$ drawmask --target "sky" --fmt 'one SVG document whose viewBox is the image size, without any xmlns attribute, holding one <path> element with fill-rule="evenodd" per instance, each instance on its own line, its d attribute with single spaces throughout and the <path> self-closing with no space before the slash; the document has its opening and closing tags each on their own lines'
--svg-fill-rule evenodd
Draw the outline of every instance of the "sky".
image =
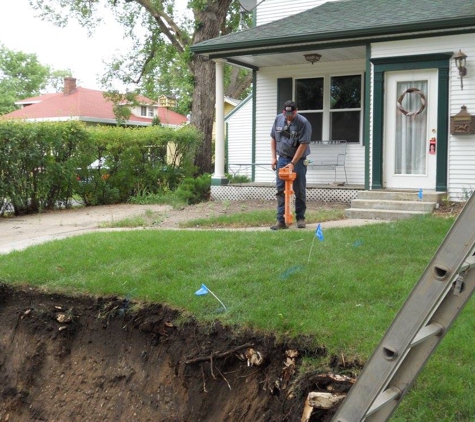
<svg viewBox="0 0 475 422">
<path fill-rule="evenodd" d="M 37 17 L 38 13 L 29 5 L 28 0 L 0 0 L 0 43 L 10 50 L 19 51 L 29 54 L 36 54 L 40 63 L 51 67 L 55 70 L 71 70 L 72 76 L 76 78 L 78 86 L 86 88 L 103 90 L 98 81 L 105 71 L 104 60 L 109 61 L 113 55 L 124 49 L 128 50 L 130 44 L 123 39 L 123 31 L 119 24 L 115 22 L 112 16 L 104 18 L 105 22 L 96 29 L 90 38 L 87 34 L 87 30 L 76 23 L 70 22 L 66 28 L 59 28 L 50 23 Z M 176 0 L 180 7 L 186 8 L 187 0 Z M 123 88 L 118 86 L 113 88 L 119 89 Z"/>
</svg>

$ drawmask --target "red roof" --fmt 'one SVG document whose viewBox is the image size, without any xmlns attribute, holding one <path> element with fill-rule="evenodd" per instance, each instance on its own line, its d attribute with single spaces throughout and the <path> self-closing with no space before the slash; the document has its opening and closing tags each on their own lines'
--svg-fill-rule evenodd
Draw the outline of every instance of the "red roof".
<svg viewBox="0 0 475 422">
<path fill-rule="evenodd" d="M 52 121 L 74 119 L 94 123 L 112 124 L 117 121 L 113 112 L 113 103 L 103 97 L 103 91 L 77 87 L 74 91 L 67 95 L 63 93 L 50 94 L 46 94 L 22 100 L 16 103 L 25 106 L 22 108 L 1 116 L 2 119 L 9 119 L 48 120 Z M 184 124 L 188 121 L 186 117 L 173 111 L 162 107 L 158 107 L 158 116 L 162 124 L 169 125 L 179 126 Z M 132 114 L 127 124 L 144 125 L 152 124 L 152 117 L 144 117 L 136 116 Z M 157 103 L 143 96 L 139 96 L 138 99 L 141 104 L 156 105 Z"/>
</svg>

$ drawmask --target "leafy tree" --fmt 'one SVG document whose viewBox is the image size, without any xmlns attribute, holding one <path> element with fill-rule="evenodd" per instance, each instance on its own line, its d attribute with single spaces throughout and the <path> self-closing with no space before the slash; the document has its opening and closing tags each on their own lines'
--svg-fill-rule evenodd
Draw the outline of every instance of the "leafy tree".
<svg viewBox="0 0 475 422">
<path fill-rule="evenodd" d="M 237 30 L 239 23 L 239 4 L 237 0 L 188 0 L 188 8 L 193 12 L 193 18 L 189 19 L 179 16 L 174 0 L 38 0 L 29 0 L 31 5 L 40 12 L 42 17 L 60 26 L 66 26 L 69 19 L 74 19 L 91 32 L 99 25 L 105 9 L 111 11 L 124 28 L 124 36 L 133 40 L 133 50 L 111 61 L 109 70 L 103 77 L 102 82 L 105 87 L 111 88 L 115 78 L 126 84 L 135 84 L 137 92 L 150 98 L 155 98 L 163 94 L 176 96 L 180 101 L 177 111 L 186 115 L 191 109 L 191 122 L 203 133 L 204 139 L 195 159 L 195 164 L 202 173 L 212 173 L 212 130 L 214 118 L 215 98 L 215 63 L 190 53 L 191 45 Z M 226 79 L 231 90 L 227 95 L 240 99 L 250 85 L 251 77 L 250 72 L 226 69 Z"/>
<path fill-rule="evenodd" d="M 22 52 L 16 52 L 8 49 L 4 45 L 0 44 L 0 115 L 13 111 L 17 108 L 14 103 L 18 100 L 39 95 L 41 91 L 57 86 L 59 80 L 62 86 L 64 77 L 70 75 L 70 71 L 54 71 L 49 66 L 41 64 L 38 60 L 36 54 L 29 54 Z"/>
<path fill-rule="evenodd" d="M 124 124 L 131 116 L 131 106 L 135 106 L 138 105 L 136 93 L 128 93 L 122 94 L 115 90 L 104 93 L 104 98 L 105 98 L 113 103 L 113 112 L 117 120 L 117 124 L 120 125 Z"/>
<path fill-rule="evenodd" d="M 49 77 L 48 84 L 44 92 L 62 92 L 64 87 L 64 78 L 68 77 L 72 77 L 72 73 L 71 70 L 52 70 Z"/>
<path fill-rule="evenodd" d="M 13 51 L 8 49 L 4 46 L 0 44 L 0 114 L 4 114 L 17 109 L 14 103 L 20 99 L 38 95 L 41 89 L 45 88 L 47 83 L 50 70 L 48 66 L 44 66 L 39 63 L 36 55 Z"/>
</svg>

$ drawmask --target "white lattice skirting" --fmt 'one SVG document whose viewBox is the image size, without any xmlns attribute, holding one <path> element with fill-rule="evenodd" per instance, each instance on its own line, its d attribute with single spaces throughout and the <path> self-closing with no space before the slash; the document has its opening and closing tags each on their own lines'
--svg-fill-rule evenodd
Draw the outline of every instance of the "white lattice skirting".
<svg viewBox="0 0 475 422">
<path fill-rule="evenodd" d="M 211 186 L 211 200 L 223 201 L 225 200 L 232 201 L 257 200 L 275 200 L 276 191 L 274 186 L 266 186 L 227 185 L 223 186 Z M 358 189 L 343 189 L 317 188 L 307 187 L 307 201 L 342 202 L 349 203 L 357 197 Z"/>
</svg>

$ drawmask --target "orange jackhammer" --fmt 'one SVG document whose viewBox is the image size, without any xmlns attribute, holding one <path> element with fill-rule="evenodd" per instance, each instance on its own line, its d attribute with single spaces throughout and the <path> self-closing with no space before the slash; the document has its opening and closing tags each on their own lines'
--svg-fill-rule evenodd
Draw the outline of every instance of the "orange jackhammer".
<svg viewBox="0 0 475 422">
<path fill-rule="evenodd" d="M 284 190 L 285 198 L 285 213 L 284 211 L 285 224 L 288 225 L 292 224 L 292 214 L 290 208 L 291 197 L 294 193 L 293 188 L 293 181 L 297 178 L 297 174 L 291 171 L 289 167 L 285 167 L 280 169 L 278 175 L 280 179 L 285 181 L 285 192 Z"/>
</svg>

